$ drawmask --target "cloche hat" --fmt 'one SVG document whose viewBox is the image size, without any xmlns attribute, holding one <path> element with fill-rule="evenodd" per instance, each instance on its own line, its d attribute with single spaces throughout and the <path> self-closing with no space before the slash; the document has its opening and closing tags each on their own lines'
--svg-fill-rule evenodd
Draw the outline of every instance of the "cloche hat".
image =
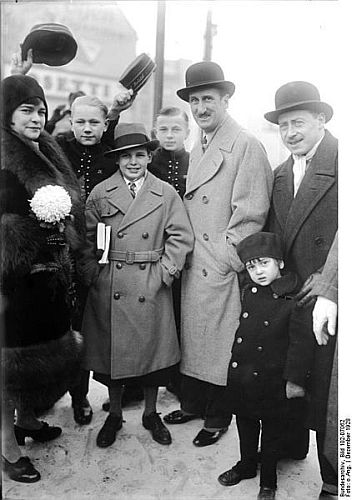
<svg viewBox="0 0 352 500">
<path fill-rule="evenodd" d="M 275 110 L 265 113 L 264 116 L 267 120 L 275 124 L 278 124 L 278 119 L 281 113 L 295 110 L 302 109 L 325 114 L 326 122 L 330 120 L 333 114 L 333 110 L 330 105 L 320 100 L 320 95 L 318 89 L 311 83 L 303 81 L 294 81 L 285 84 L 278 89 L 275 95 Z"/>
<path fill-rule="evenodd" d="M 142 123 L 121 123 L 116 126 L 114 132 L 114 149 L 106 152 L 104 156 L 107 156 L 123 150 L 141 146 L 145 147 L 152 151 L 156 149 L 159 145 L 159 140 L 150 140 Z"/>
<path fill-rule="evenodd" d="M 50 66 L 61 66 L 67 64 L 75 57 L 77 50 L 77 44 L 69 28 L 64 25 L 56 23 L 46 23 L 33 26 L 21 45 L 22 56 L 22 60 L 26 60 L 28 49 L 33 49 L 33 63 L 43 63 Z"/>
<path fill-rule="evenodd" d="M 177 90 L 177 95 L 184 101 L 188 102 L 190 92 L 197 89 L 201 89 L 207 87 L 216 87 L 224 89 L 231 97 L 234 93 L 235 89 L 235 85 L 231 82 L 224 79 L 224 74 L 222 69 L 216 62 L 201 61 L 203 62 L 196 63 L 192 65 L 186 70 L 185 79 L 186 87 Z"/>
<path fill-rule="evenodd" d="M 236 247 L 237 253 L 240 259 L 244 264 L 251 260 L 264 257 L 269 257 L 281 260 L 283 259 L 283 253 L 281 239 L 277 234 L 268 232 L 257 232 L 243 239 Z"/>
</svg>

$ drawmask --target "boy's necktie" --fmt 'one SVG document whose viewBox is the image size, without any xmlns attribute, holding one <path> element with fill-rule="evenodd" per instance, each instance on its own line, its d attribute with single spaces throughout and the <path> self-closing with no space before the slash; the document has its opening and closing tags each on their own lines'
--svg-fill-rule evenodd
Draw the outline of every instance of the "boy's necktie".
<svg viewBox="0 0 352 500">
<path fill-rule="evenodd" d="M 137 197 L 136 196 L 136 184 L 133 182 L 129 182 L 129 189 L 133 198 Z"/>
</svg>

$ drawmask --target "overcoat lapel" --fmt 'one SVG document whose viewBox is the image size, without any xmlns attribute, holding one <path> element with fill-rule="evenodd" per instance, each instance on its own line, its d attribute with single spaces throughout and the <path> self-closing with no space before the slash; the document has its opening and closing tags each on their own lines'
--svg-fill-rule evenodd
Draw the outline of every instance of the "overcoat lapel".
<svg viewBox="0 0 352 500">
<path fill-rule="evenodd" d="M 287 218 L 284 238 L 287 243 L 286 251 L 288 251 L 300 228 L 306 219 L 320 200 L 336 181 L 337 145 L 337 140 L 332 137 L 330 133 L 326 130 L 326 134 L 321 144 L 318 148 L 304 177 L 296 195 L 292 202 Z"/>
<path fill-rule="evenodd" d="M 119 170 L 106 180 L 107 184 L 106 190 L 107 194 L 107 199 L 108 203 L 114 207 L 119 209 L 121 213 L 126 214 L 129 208 L 133 201 L 131 194 L 122 176 Z"/>
<path fill-rule="evenodd" d="M 283 165 L 278 173 L 275 178 L 275 182 L 273 192 L 273 203 L 276 216 L 278 221 L 280 225 L 284 230 L 290 209 L 293 199 L 293 169 L 292 171 L 293 162 L 292 157 L 289 157 Z"/>
<path fill-rule="evenodd" d="M 216 132 L 211 141 L 205 153 L 202 152 L 201 144 L 199 139 L 192 151 L 190 160 L 191 162 L 188 174 L 186 190 L 186 194 L 191 191 L 193 191 L 210 180 L 219 170 L 223 161 L 223 156 L 221 150 L 230 152 L 241 128 L 230 116 L 227 116 L 222 124 Z"/>
</svg>

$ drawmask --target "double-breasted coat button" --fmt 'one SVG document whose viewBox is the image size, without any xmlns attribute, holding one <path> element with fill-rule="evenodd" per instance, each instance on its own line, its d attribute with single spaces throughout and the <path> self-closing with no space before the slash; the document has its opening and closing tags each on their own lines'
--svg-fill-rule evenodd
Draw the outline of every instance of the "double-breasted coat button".
<svg viewBox="0 0 352 500">
<path fill-rule="evenodd" d="M 193 198 L 193 194 L 191 193 L 188 194 L 184 197 L 188 200 L 191 200 Z"/>
<path fill-rule="evenodd" d="M 119 262 L 116 264 L 116 268 L 118 269 L 121 269 L 123 267 L 121 262 Z"/>
<path fill-rule="evenodd" d="M 321 237 L 316 237 L 314 241 L 315 241 L 316 246 L 320 246 L 323 245 L 324 241 L 325 240 Z"/>
<path fill-rule="evenodd" d="M 120 293 L 116 292 L 115 294 L 114 292 L 114 298 L 115 300 L 119 300 L 120 298 Z"/>
<path fill-rule="evenodd" d="M 258 372 L 253 372 L 253 376 L 256 377 L 258 376 Z"/>
<path fill-rule="evenodd" d="M 257 351 L 261 352 L 262 350 L 263 352 L 263 347 L 262 346 L 258 346 L 257 349 Z"/>
<path fill-rule="evenodd" d="M 145 270 L 146 268 L 146 264 L 145 263 L 141 263 L 139 266 L 139 267 L 141 270 Z"/>
<path fill-rule="evenodd" d="M 202 269 L 202 274 L 205 278 L 208 274 L 208 273 L 206 269 Z"/>
<path fill-rule="evenodd" d="M 264 326 L 269 326 L 269 321 L 264 321 Z"/>
<path fill-rule="evenodd" d="M 242 315 L 243 318 L 248 318 L 249 315 L 248 312 L 244 312 Z"/>
<path fill-rule="evenodd" d="M 258 290 L 257 287 L 252 287 L 251 291 L 253 292 L 251 293 L 257 293 Z"/>
<path fill-rule="evenodd" d="M 119 239 L 123 238 L 124 237 L 124 233 L 120 232 L 117 234 L 117 235 Z"/>
<path fill-rule="evenodd" d="M 145 302 L 145 297 L 144 296 L 140 296 L 138 300 L 140 300 L 138 301 L 142 303 Z"/>
<path fill-rule="evenodd" d="M 279 294 L 273 293 L 273 297 L 274 299 L 278 299 L 279 296 L 277 295 Z"/>
<path fill-rule="evenodd" d="M 146 239 L 149 237 L 149 233 L 148 232 L 144 232 L 142 235 L 143 238 Z"/>
<path fill-rule="evenodd" d="M 208 197 L 205 195 L 203 195 L 202 198 L 202 202 L 205 204 L 207 204 L 209 201 Z"/>
<path fill-rule="evenodd" d="M 237 362 L 233 362 L 232 365 L 233 368 L 237 368 L 238 364 Z"/>
<path fill-rule="evenodd" d="M 237 338 L 237 343 L 239 344 L 243 342 L 243 339 L 240 337 Z"/>
<path fill-rule="evenodd" d="M 206 233 L 203 234 L 203 239 L 206 241 L 210 240 L 209 239 L 209 235 Z"/>
</svg>

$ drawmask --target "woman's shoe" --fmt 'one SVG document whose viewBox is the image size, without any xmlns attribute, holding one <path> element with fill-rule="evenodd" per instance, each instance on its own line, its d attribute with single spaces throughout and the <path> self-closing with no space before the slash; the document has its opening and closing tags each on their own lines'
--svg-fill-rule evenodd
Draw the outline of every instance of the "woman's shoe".
<svg viewBox="0 0 352 500">
<path fill-rule="evenodd" d="M 61 435 L 62 431 L 60 427 L 49 426 L 46 422 L 42 422 L 43 426 L 39 429 L 25 429 L 16 425 L 14 427 L 15 436 L 18 444 L 23 446 L 25 443 L 25 437 L 31 437 L 34 441 L 43 442 L 49 441 L 55 439 Z"/>
<path fill-rule="evenodd" d="M 41 477 L 40 473 L 35 469 L 30 460 L 29 457 L 21 457 L 14 463 L 9 462 L 6 458 L 2 456 L 2 463 L 4 472 L 8 475 L 9 478 L 15 481 L 26 483 L 33 483 L 39 481 Z"/>
</svg>

